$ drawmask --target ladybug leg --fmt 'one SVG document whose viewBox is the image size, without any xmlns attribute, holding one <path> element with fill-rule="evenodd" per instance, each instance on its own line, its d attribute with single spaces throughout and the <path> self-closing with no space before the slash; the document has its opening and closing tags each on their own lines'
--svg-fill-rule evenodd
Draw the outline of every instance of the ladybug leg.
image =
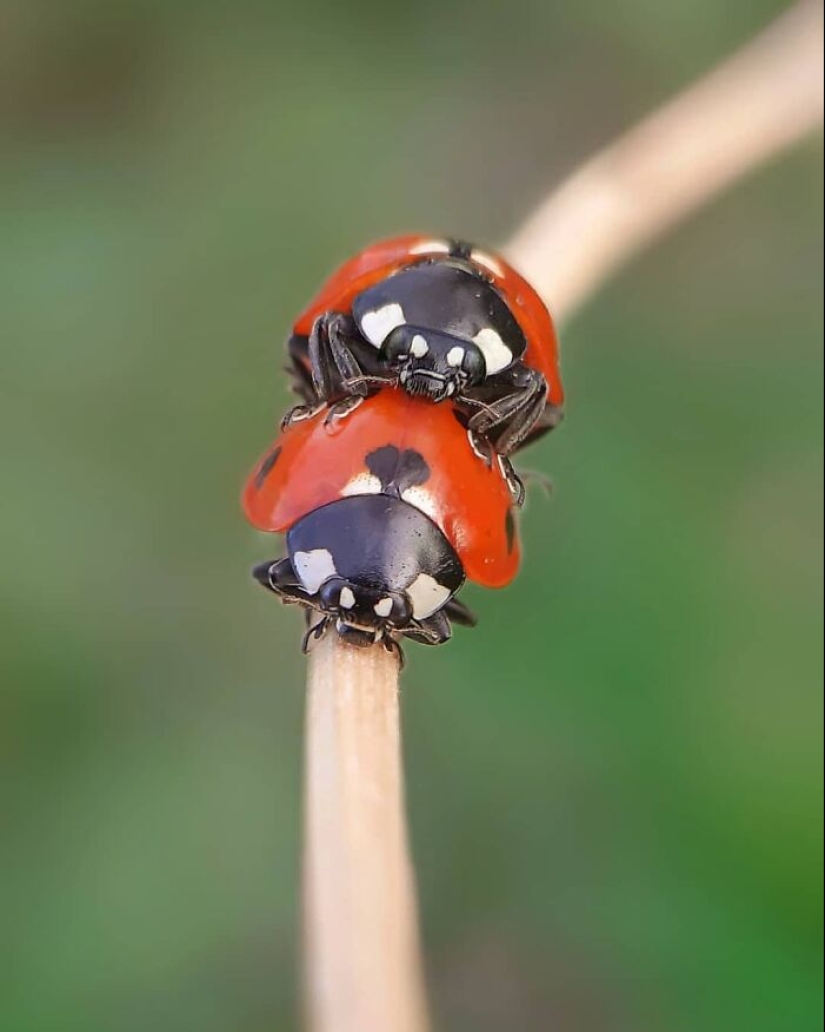
<svg viewBox="0 0 825 1032">
<path fill-rule="evenodd" d="M 498 453 L 488 438 L 468 428 L 467 434 L 471 447 L 475 454 L 488 468 L 492 468 L 493 462 L 497 463 L 501 475 L 507 484 L 514 504 L 518 509 L 523 506 L 526 495 L 524 484 L 507 457 Z"/>
<path fill-rule="evenodd" d="M 368 346 L 361 343 L 351 319 L 338 313 L 331 312 L 321 316 L 316 320 L 307 342 L 307 360 L 311 374 L 313 392 L 318 401 L 331 403 L 354 396 L 362 398 L 368 395 L 371 387 L 392 382 L 392 377 L 382 374 L 380 369 L 372 368 L 375 364 L 374 358 L 364 349 Z"/>
<path fill-rule="evenodd" d="M 298 405 L 294 406 L 287 411 L 281 420 L 280 427 L 282 431 L 295 424 L 314 417 L 325 407 L 323 403 L 315 405 Z"/>
<path fill-rule="evenodd" d="M 313 385 L 312 378 L 307 355 L 308 341 L 307 337 L 293 334 L 288 340 L 286 346 L 289 362 L 285 370 L 291 377 L 291 386 L 293 391 L 298 394 L 307 406 L 317 405 L 318 401 Z"/>
<path fill-rule="evenodd" d="M 347 344 L 344 332 L 347 322 L 346 318 L 338 313 L 331 312 L 320 316 L 314 323 L 308 342 L 308 355 L 310 363 L 313 386 L 318 397 L 326 401 L 332 400 L 353 392 L 344 387 L 345 381 L 358 377 L 362 371 L 355 357 Z"/>
<path fill-rule="evenodd" d="M 526 491 L 524 483 L 522 479 L 516 472 L 509 458 L 499 454 L 497 458 L 500 472 L 509 489 L 513 503 L 519 509 L 523 507 L 526 497 Z"/>
<path fill-rule="evenodd" d="M 546 406 L 546 383 L 541 374 L 519 363 L 507 371 L 505 383 L 486 384 L 486 389 L 496 388 L 499 396 L 487 403 L 486 407 L 471 417 L 467 426 L 471 431 L 486 436 L 499 454 L 506 457 L 517 449 L 530 433 L 541 418 Z"/>
<path fill-rule="evenodd" d="M 343 419 L 358 407 L 365 399 L 363 396 L 356 394 L 343 399 L 330 406 L 324 421 L 324 425 L 328 427 Z"/>
<path fill-rule="evenodd" d="M 414 641 L 427 645 L 441 645 L 450 639 L 452 635 L 450 621 L 444 610 L 440 610 L 431 616 L 412 625 L 404 630 L 404 635 Z"/>
<path fill-rule="evenodd" d="M 276 594 L 286 603 L 296 603 L 311 606 L 315 605 L 313 596 L 308 595 L 305 590 L 301 587 L 291 562 L 287 557 L 279 560 L 268 560 L 254 567 L 252 575 L 262 586 Z"/>
<path fill-rule="evenodd" d="M 474 627 L 477 623 L 477 617 L 462 603 L 453 597 L 446 605 L 443 610 L 444 614 L 452 621 L 457 624 L 468 627 Z"/>
<path fill-rule="evenodd" d="M 519 446 L 521 448 L 533 443 L 558 426 L 564 417 L 564 413 L 562 407 L 547 404 L 540 418 L 522 441 Z"/>
<path fill-rule="evenodd" d="M 406 664 L 406 660 L 404 652 L 401 646 L 394 638 L 389 635 L 384 635 L 381 640 L 384 648 L 396 657 L 399 663 L 399 670 L 403 670 Z"/>
<path fill-rule="evenodd" d="M 375 349 L 363 342 L 351 318 L 335 312 L 328 312 L 317 319 L 308 338 L 294 334 L 287 343 L 294 389 L 307 405 L 295 408 L 296 413 L 315 413 L 323 405 L 353 396 L 366 397 L 371 390 L 394 382 L 395 378 L 384 370 L 375 353 Z"/>
<path fill-rule="evenodd" d="M 325 617 L 315 623 L 310 623 L 311 614 L 307 611 L 308 626 L 302 640 L 301 650 L 304 654 L 308 654 L 319 640 L 324 636 L 331 625 L 332 621 L 332 617 Z"/>
<path fill-rule="evenodd" d="M 491 442 L 481 434 L 471 429 L 467 429 L 467 434 L 470 445 L 474 453 L 488 468 L 492 468 L 493 462 L 495 458 L 495 453 Z"/>
<path fill-rule="evenodd" d="M 360 378 L 363 369 L 352 351 L 357 345 L 354 325 L 350 319 L 336 312 L 327 312 L 316 319 L 309 336 L 292 335 L 287 342 L 287 351 L 290 359 L 293 387 L 308 407 L 316 407 L 355 393 L 363 393 L 347 386 L 347 381 Z"/>
</svg>

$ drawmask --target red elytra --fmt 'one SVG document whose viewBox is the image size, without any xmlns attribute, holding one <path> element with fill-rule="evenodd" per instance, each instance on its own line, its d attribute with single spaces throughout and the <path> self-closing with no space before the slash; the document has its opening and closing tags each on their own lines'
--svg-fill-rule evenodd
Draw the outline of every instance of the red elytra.
<svg viewBox="0 0 825 1032">
<path fill-rule="evenodd" d="M 419 262 L 449 255 L 453 246 L 449 240 L 411 234 L 398 237 L 371 245 L 343 264 L 329 277 L 311 303 L 294 322 L 293 331 L 297 336 L 308 336 L 317 317 L 329 311 L 350 314 L 354 300 L 362 292 L 395 272 Z M 552 406 L 561 406 L 565 398 L 560 374 L 557 336 L 550 313 L 539 295 L 519 273 L 497 254 L 473 248 L 465 260 L 476 267 L 486 279 L 496 287 L 518 322 L 527 342 L 523 361 L 529 367 L 542 373 L 548 385 L 547 400 Z"/>
<path fill-rule="evenodd" d="M 438 406 L 389 387 L 369 398 L 344 418 L 325 426 L 327 409 L 284 430 L 250 476 L 243 493 L 243 507 L 248 521 L 259 530 L 283 533 L 304 515 L 347 494 L 370 493 L 367 456 L 386 445 L 417 452 L 429 468 L 427 480 L 401 496 L 422 510 L 437 524 L 458 553 L 468 579 L 489 588 L 507 585 L 518 571 L 520 552 L 510 491 L 495 462 L 491 468 L 474 452 L 451 404 Z"/>
</svg>

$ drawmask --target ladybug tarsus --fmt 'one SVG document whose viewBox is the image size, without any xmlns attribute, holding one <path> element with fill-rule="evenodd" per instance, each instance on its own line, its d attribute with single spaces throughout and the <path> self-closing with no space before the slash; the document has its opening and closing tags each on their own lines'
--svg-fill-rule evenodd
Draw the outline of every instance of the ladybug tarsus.
<svg viewBox="0 0 825 1032">
<path fill-rule="evenodd" d="M 297 405 L 287 410 L 280 422 L 280 428 L 282 432 L 300 422 L 312 419 L 325 409 L 326 405 Z"/>
<path fill-rule="evenodd" d="M 364 395 L 356 394 L 345 398 L 329 406 L 324 417 L 324 425 L 328 427 L 343 419 L 360 406 L 365 399 Z"/>
</svg>

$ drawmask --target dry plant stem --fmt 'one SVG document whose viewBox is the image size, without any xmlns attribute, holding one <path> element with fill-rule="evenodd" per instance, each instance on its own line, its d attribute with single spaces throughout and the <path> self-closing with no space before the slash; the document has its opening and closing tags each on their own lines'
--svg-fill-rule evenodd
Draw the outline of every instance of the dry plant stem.
<svg viewBox="0 0 825 1032">
<path fill-rule="evenodd" d="M 564 320 L 632 255 L 748 171 L 804 137 L 821 123 L 823 108 L 823 10 L 820 1 L 797 4 L 731 58 L 584 164 L 547 198 L 510 240 L 504 252 L 543 296 L 557 319 Z"/>
<path fill-rule="evenodd" d="M 414 881 L 409 857 L 403 804 L 397 660 L 381 648 L 352 649 L 330 635 L 318 645 L 310 660 L 307 722 L 304 889 L 305 901 L 305 971 L 310 1028 L 316 1032 L 423 1032 L 428 1027 L 416 923 Z M 640 248 L 748 170 L 800 138 L 822 119 L 822 7 L 808 2 L 791 10 L 752 44 L 586 164 L 546 200 L 509 243 L 505 252 L 545 296 L 556 316 L 565 317 L 590 296 L 603 280 Z"/>
<path fill-rule="evenodd" d="M 332 633 L 317 645 L 310 657 L 307 712 L 306 793 L 304 883 L 306 970 L 310 1027 L 321 1032 L 421 1032 L 428 1027 L 417 929 L 414 878 L 409 856 L 403 801 L 403 781 L 399 723 L 398 660 L 381 647 L 364 649 L 345 645 Z"/>
</svg>

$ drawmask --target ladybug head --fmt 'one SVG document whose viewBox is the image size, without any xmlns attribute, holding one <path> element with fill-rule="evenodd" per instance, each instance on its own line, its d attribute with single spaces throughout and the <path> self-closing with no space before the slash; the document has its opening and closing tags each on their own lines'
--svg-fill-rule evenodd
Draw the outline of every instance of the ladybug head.
<svg viewBox="0 0 825 1032">
<path fill-rule="evenodd" d="M 382 355 L 390 366 L 398 370 L 399 383 L 409 394 L 425 396 L 430 400 L 439 402 L 462 393 L 465 389 L 481 383 L 485 378 L 487 369 L 484 355 L 479 347 L 472 341 L 430 329 L 425 329 L 405 324 L 397 327 L 386 337 L 381 349 Z"/>
<path fill-rule="evenodd" d="M 372 644 L 383 632 L 407 628 L 412 618 L 412 607 L 405 594 L 370 587 L 339 577 L 332 577 L 323 584 L 318 593 L 318 608 L 324 613 L 334 618 L 338 632 L 350 638 L 355 643 Z"/>
</svg>

